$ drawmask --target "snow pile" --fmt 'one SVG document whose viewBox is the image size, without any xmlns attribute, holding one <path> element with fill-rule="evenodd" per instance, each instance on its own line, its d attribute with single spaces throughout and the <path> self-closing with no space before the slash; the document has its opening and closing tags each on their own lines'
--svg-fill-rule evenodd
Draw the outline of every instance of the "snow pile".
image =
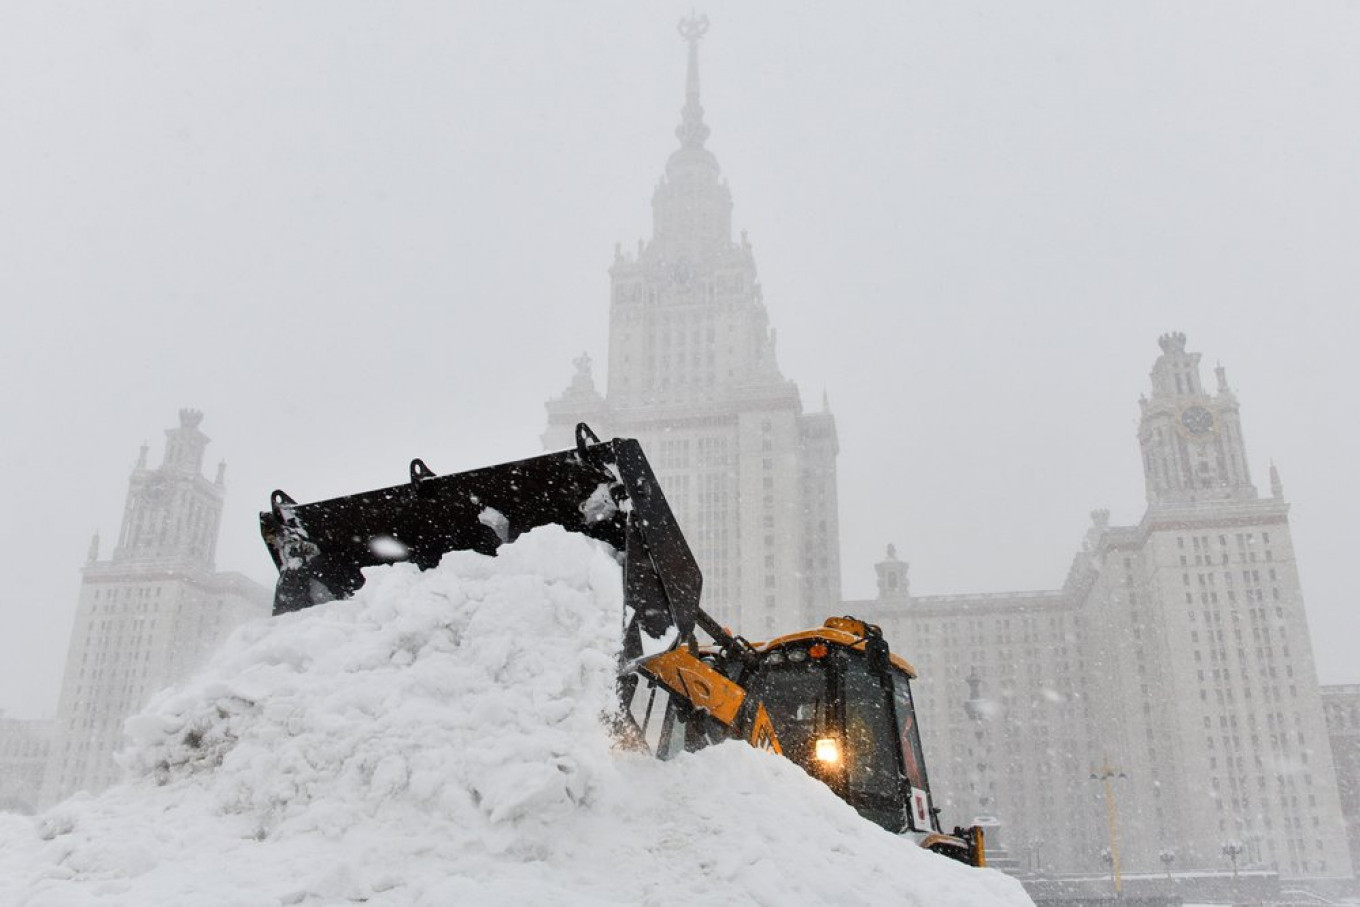
<svg viewBox="0 0 1360 907">
<path fill-rule="evenodd" d="M 580 536 L 549 526 L 526 535 L 495 558 L 457 552 L 426 574 L 404 565 L 374 569 L 358 597 L 243 627 L 198 679 L 161 695 L 126 727 L 132 742 L 123 757 L 133 779 L 94 798 L 73 799 L 35 820 L 9 816 L 0 821 L 0 903 L 22 905 L 113 904 L 241 905 L 366 903 L 372 905 L 754 903 L 1028 904 L 1018 884 L 995 872 L 973 870 L 927 853 L 869 823 L 790 763 L 734 742 L 665 763 L 616 749 L 601 719 L 612 711 L 621 608 L 620 575 L 610 551 Z"/>
</svg>

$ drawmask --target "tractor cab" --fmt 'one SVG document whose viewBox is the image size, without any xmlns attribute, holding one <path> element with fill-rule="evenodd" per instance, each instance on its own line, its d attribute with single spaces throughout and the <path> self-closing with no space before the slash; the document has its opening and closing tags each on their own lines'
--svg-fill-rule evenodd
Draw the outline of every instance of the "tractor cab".
<svg viewBox="0 0 1360 907">
<path fill-rule="evenodd" d="M 759 656 L 737 681 L 763 704 L 777 733 L 783 755 L 823 782 L 865 817 L 892 832 L 938 833 L 940 829 L 931 801 L 910 687 L 915 671 L 905 660 L 891 653 L 878 628 L 855 619 L 832 617 L 822 627 L 785 636 L 756 646 Z"/>
</svg>

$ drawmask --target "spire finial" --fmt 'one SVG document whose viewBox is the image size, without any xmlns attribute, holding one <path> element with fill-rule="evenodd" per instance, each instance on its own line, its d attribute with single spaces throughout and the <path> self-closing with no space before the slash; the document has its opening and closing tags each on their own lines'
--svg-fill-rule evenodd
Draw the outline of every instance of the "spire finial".
<svg viewBox="0 0 1360 907">
<path fill-rule="evenodd" d="M 688 42 L 688 57 L 685 104 L 682 110 L 682 120 L 675 133 L 684 148 L 702 148 L 710 131 L 703 121 L 703 109 L 700 102 L 700 85 L 698 67 L 698 42 L 707 32 L 709 25 L 708 17 L 691 13 L 690 17 L 679 20 L 678 31 L 682 38 Z"/>
<path fill-rule="evenodd" d="M 1164 354 L 1185 354 L 1186 335 L 1182 332 L 1170 332 L 1160 336 L 1158 342 Z"/>
</svg>

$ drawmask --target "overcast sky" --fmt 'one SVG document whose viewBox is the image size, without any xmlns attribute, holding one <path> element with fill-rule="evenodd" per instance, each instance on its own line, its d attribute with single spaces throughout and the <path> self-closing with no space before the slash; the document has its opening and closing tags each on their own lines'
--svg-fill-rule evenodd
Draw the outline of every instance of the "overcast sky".
<svg viewBox="0 0 1360 907">
<path fill-rule="evenodd" d="M 684 49 L 674 25 L 690 4 L 324 3 L 7 3 L 0 6 L 0 420 L 6 439 L 0 451 L 0 707 L 13 717 L 53 714 L 88 538 L 100 530 L 108 557 L 139 444 L 150 441 L 153 465 L 180 406 L 204 409 L 210 462 L 227 459 L 229 488 L 218 567 L 272 579 L 255 516 L 274 486 L 309 500 L 402 481 L 413 455 L 444 473 L 537 453 L 546 399 L 562 391 L 581 350 L 592 352 L 603 385 L 612 248 L 650 234 L 650 194 L 671 149 L 683 99 Z M 1354 3 L 890 3 L 748 3 L 711 9 L 700 61 L 710 138 L 753 244 L 784 370 L 815 409 L 825 389 L 839 424 L 844 594 L 870 597 L 874 563 L 890 541 L 911 564 L 913 592 L 938 593 L 1058 587 L 1095 507 L 1136 523 L 1145 506 L 1135 426 L 1160 333 L 1180 329 L 1238 391 L 1253 476 L 1264 491 L 1272 457 L 1283 474 L 1322 681 L 1360 683 L 1354 574 L 1360 433 L 1357 415 L 1360 262 L 1360 8 Z"/>
</svg>

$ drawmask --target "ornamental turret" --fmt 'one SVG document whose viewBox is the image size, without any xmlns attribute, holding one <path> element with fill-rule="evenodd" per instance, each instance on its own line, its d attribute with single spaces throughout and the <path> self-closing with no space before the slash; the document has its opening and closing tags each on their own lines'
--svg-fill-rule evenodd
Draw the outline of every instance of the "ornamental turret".
<svg viewBox="0 0 1360 907">
<path fill-rule="evenodd" d="M 204 414 L 192 408 L 179 411 L 179 426 L 167 430 L 162 464 L 154 470 L 147 466 L 147 445 L 142 446 L 130 479 L 122 526 L 112 557 L 113 562 L 136 562 L 161 565 L 174 569 L 211 571 L 220 523 L 224 484 L 224 468 L 218 469 L 218 482 L 209 481 L 202 473 L 205 449 L 210 439 L 199 429 Z"/>
<path fill-rule="evenodd" d="M 875 564 L 879 600 L 902 600 L 907 598 L 909 594 L 908 569 L 909 565 L 898 558 L 895 546 L 889 543 L 884 559 Z"/>
<path fill-rule="evenodd" d="M 1200 353 L 1187 352 L 1184 333 L 1167 333 L 1158 340 L 1162 351 L 1151 371 L 1152 395 L 1141 400 L 1140 438 L 1148 503 L 1167 503 L 1255 499 L 1258 495 L 1251 481 L 1242 433 L 1237 400 L 1227 383 L 1226 370 L 1220 365 L 1215 370 L 1217 389 L 1212 395 L 1205 390 L 1200 377 Z"/>
</svg>

